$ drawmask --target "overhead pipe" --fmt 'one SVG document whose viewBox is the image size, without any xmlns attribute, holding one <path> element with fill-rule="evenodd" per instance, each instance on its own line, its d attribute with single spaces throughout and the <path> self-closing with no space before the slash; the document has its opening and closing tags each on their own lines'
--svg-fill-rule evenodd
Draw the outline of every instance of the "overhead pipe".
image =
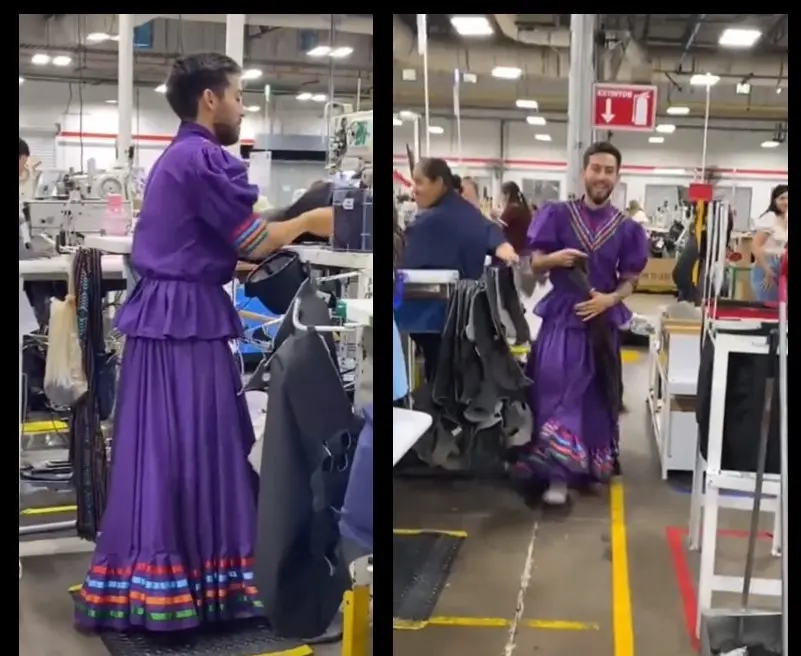
<svg viewBox="0 0 801 656">
<path fill-rule="evenodd" d="M 692 24 L 689 30 L 687 37 L 684 42 L 681 56 L 676 67 L 676 72 L 681 72 L 683 64 L 692 46 L 703 23 L 707 16 L 707 14 L 694 14 L 692 17 Z"/>
</svg>

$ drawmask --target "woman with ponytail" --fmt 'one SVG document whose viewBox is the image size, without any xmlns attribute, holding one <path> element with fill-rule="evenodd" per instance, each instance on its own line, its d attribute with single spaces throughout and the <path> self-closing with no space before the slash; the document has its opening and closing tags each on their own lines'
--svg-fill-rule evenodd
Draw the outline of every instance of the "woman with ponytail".
<svg viewBox="0 0 801 656">
<path fill-rule="evenodd" d="M 508 181 L 501 185 L 502 199 L 502 212 L 499 220 L 502 225 L 507 240 L 514 248 L 519 255 L 525 248 L 527 232 L 532 219 L 532 210 L 516 182 Z"/>
</svg>

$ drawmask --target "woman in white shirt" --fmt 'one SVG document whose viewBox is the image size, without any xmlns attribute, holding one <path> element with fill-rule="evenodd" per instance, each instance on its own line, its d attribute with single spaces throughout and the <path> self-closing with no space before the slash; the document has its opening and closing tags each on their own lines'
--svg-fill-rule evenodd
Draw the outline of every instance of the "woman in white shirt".
<svg viewBox="0 0 801 656">
<path fill-rule="evenodd" d="M 638 223 L 642 225 L 650 223 L 650 219 L 639 202 L 636 200 L 631 200 L 627 209 L 627 214 Z"/>
<path fill-rule="evenodd" d="M 754 259 L 751 276 L 752 293 L 755 299 L 761 301 L 778 301 L 778 275 L 780 260 L 788 243 L 788 185 L 778 185 L 771 191 L 771 201 L 768 210 L 755 221 L 755 232 L 752 243 L 752 251 Z"/>
</svg>

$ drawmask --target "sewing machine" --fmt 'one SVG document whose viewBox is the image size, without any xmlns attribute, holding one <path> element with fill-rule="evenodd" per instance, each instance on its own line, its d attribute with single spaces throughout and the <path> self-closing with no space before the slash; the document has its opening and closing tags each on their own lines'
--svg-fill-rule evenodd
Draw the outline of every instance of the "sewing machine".
<svg viewBox="0 0 801 656">
<path fill-rule="evenodd" d="M 108 216 L 110 196 L 119 196 L 122 200 L 120 211 L 120 220 L 130 223 L 134 214 L 129 189 L 129 172 L 125 170 L 95 173 L 90 166 L 90 174 L 76 174 L 55 170 L 47 170 L 40 173 L 34 200 L 24 201 L 22 213 L 33 250 L 42 254 L 57 253 L 60 246 L 79 246 L 86 235 L 103 234 Z"/>
</svg>

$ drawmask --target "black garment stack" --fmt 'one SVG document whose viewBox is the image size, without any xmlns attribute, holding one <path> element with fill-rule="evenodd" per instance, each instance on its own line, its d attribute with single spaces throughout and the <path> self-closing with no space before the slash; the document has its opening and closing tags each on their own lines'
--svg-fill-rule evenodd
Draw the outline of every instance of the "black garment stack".
<svg viewBox="0 0 801 656">
<path fill-rule="evenodd" d="M 104 336 L 102 272 L 100 251 L 93 249 L 82 249 L 76 254 L 73 265 L 73 276 L 78 324 L 78 336 L 82 351 L 83 366 L 88 388 L 87 393 L 72 407 L 69 433 L 70 457 L 77 500 L 77 536 L 90 541 L 95 541 L 106 504 L 109 465 L 108 450 L 101 423 L 111 415 L 114 400 L 115 380 L 114 355 L 107 352 Z"/>
</svg>

